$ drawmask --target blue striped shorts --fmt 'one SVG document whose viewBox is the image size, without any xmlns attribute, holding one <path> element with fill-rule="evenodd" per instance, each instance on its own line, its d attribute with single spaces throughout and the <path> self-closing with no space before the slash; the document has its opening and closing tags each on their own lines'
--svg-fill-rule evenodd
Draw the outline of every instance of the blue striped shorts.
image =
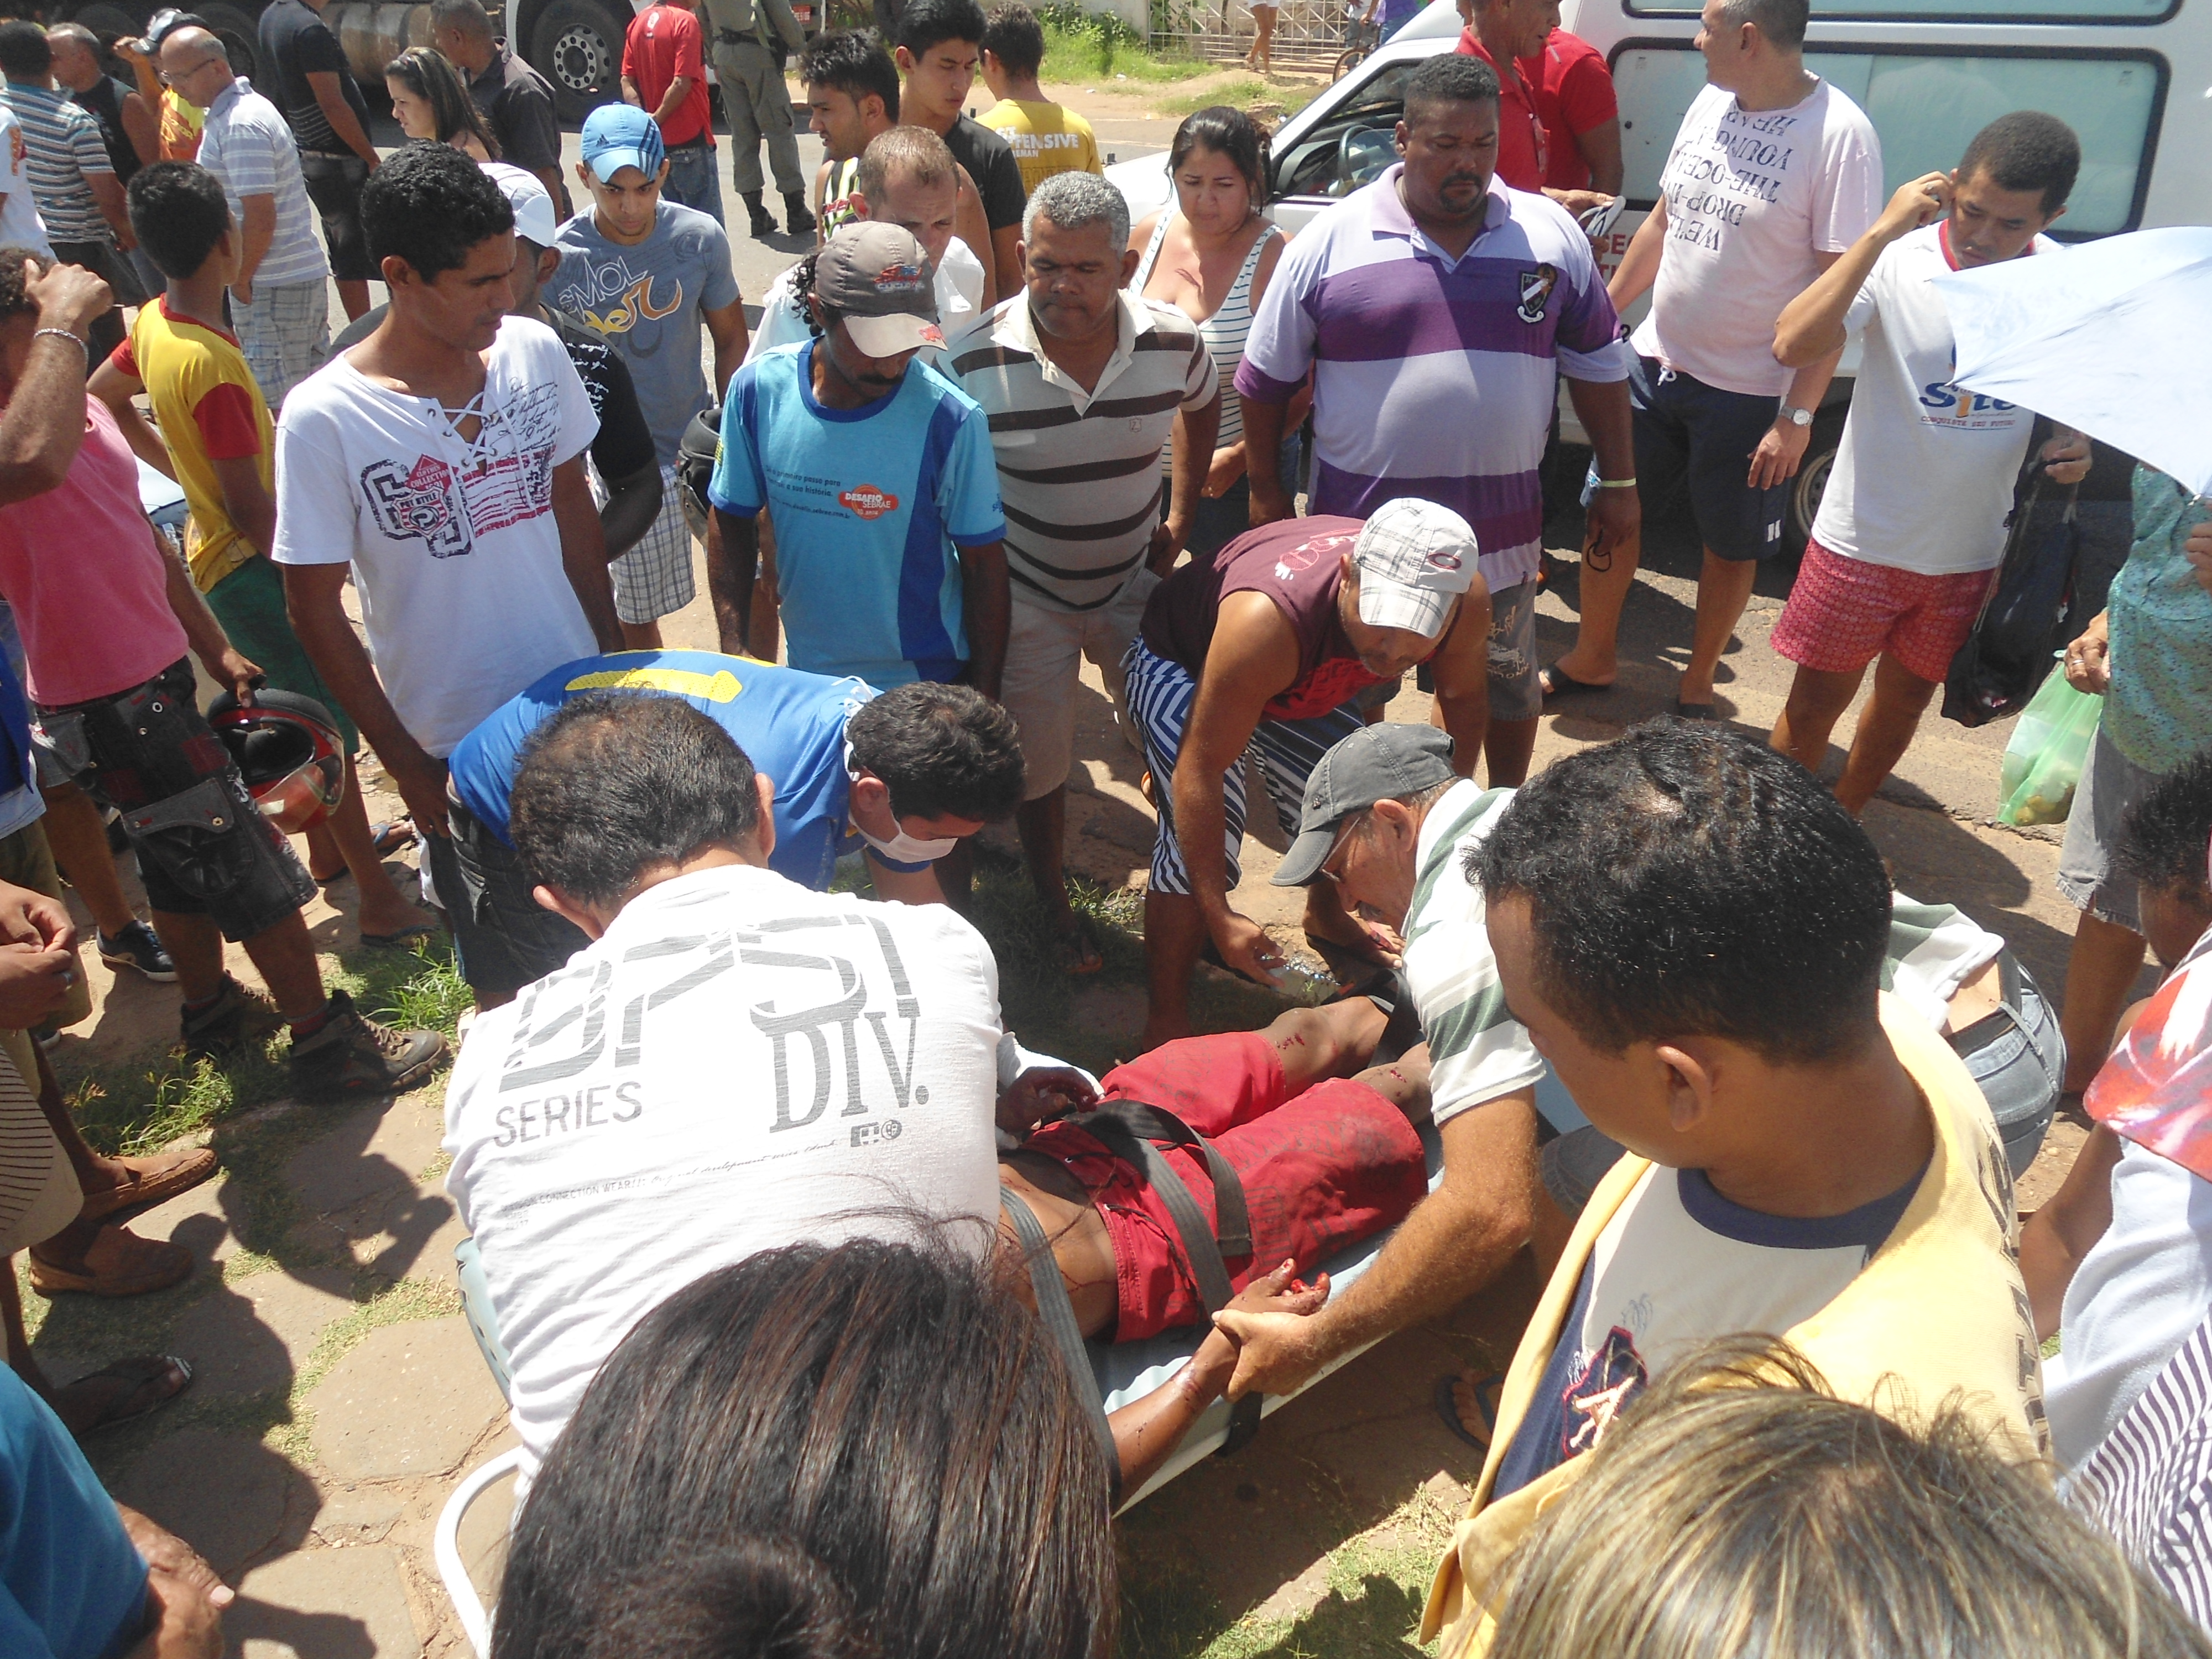
<svg viewBox="0 0 2212 1659">
<path fill-rule="evenodd" d="M 1151 652 L 1141 636 L 1133 641 L 1123 659 L 1128 708 L 1141 739 L 1153 780 L 1158 828 L 1149 879 L 1152 891 L 1188 895 L 1189 881 L 1175 832 L 1171 812 L 1172 775 L 1195 693 L 1196 681 L 1183 665 Z M 1241 848 L 1247 817 L 1245 758 L 1257 756 L 1267 794 L 1286 835 L 1297 835 L 1305 784 L 1325 751 L 1365 724 L 1355 701 L 1348 701 L 1322 715 L 1304 720 L 1261 720 L 1244 753 L 1223 778 L 1227 885 L 1232 889 L 1241 881 Z"/>
</svg>

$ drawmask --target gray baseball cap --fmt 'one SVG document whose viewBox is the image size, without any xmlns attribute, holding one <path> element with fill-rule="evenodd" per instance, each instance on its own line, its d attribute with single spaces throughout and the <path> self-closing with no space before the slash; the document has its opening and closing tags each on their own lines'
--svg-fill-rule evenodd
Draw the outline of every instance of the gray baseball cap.
<svg viewBox="0 0 2212 1659">
<path fill-rule="evenodd" d="M 927 346 L 942 347 L 945 342 L 939 328 L 933 281 L 926 250 L 909 232 L 887 222 L 858 220 L 833 232 L 817 258 L 813 292 L 824 306 L 841 313 L 854 345 L 873 358 L 889 358 Z"/>
<path fill-rule="evenodd" d="M 1298 832 L 1270 882 L 1279 886 L 1306 886 L 1315 880 L 1346 817 L 1380 801 L 1418 793 L 1455 778 L 1453 738 L 1433 726 L 1389 722 L 1365 726 L 1327 750 L 1310 775 L 1304 793 Z"/>
</svg>

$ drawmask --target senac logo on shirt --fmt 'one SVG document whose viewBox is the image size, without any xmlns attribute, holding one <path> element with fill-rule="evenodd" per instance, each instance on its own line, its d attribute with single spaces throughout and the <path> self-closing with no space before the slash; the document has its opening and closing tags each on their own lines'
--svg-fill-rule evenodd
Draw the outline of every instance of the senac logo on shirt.
<svg viewBox="0 0 2212 1659">
<path fill-rule="evenodd" d="M 871 521 L 898 509 L 899 499 L 872 484 L 863 484 L 841 493 L 837 500 L 862 520 Z"/>
</svg>

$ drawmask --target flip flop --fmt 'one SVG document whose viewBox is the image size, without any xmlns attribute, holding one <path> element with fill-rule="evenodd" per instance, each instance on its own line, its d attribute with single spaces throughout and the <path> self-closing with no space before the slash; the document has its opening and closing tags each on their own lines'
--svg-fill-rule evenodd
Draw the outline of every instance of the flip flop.
<svg viewBox="0 0 2212 1659">
<path fill-rule="evenodd" d="M 389 856 L 413 843 L 416 834 L 410 817 L 394 821 L 376 823 L 370 826 L 370 838 L 373 849 L 380 858 Z"/>
<path fill-rule="evenodd" d="M 1548 703 L 1580 696 L 1601 693 L 1616 689 L 1613 684 L 1603 684 L 1582 681 L 1568 674 L 1555 663 L 1540 671 L 1539 680 L 1544 701 Z"/>
<path fill-rule="evenodd" d="M 125 1166 L 126 1180 L 110 1189 L 85 1194 L 80 1220 L 124 1219 L 201 1184 L 216 1174 L 220 1163 L 211 1148 L 184 1148 L 162 1158 L 125 1158 L 115 1161 Z"/>
<path fill-rule="evenodd" d="M 410 948 L 412 941 L 420 939 L 434 937 L 439 929 L 435 924 L 422 924 L 382 934 L 362 933 L 361 939 L 365 946 L 405 951 Z"/>
<path fill-rule="evenodd" d="M 57 1401 L 86 1383 L 110 1380 L 125 1385 L 115 1391 L 110 1408 L 75 1432 L 81 1437 L 137 1420 L 167 1404 L 191 1386 L 193 1374 L 188 1363 L 178 1356 L 142 1355 L 119 1360 L 80 1378 L 57 1391 Z M 182 1380 L 131 1410 L 116 1408 L 143 1396 L 156 1383 L 166 1382 L 173 1372 Z"/>
<path fill-rule="evenodd" d="M 1686 702 L 1678 698 L 1675 703 L 1675 713 L 1678 718 L 1686 721 L 1699 722 L 1715 722 L 1719 719 L 1713 702 Z"/>
<path fill-rule="evenodd" d="M 1053 945 L 1063 973 L 1072 978 L 1087 977 L 1101 971 L 1106 963 L 1091 919 L 1078 915 L 1074 928 L 1056 935 Z"/>
<path fill-rule="evenodd" d="M 1432 1396 L 1437 1415 L 1447 1428 L 1458 1438 L 1486 1457 L 1494 1440 L 1498 1412 L 1504 1377 L 1494 1373 L 1478 1380 L 1474 1388 L 1474 1401 L 1484 1422 L 1485 1436 L 1480 1438 L 1462 1422 L 1454 1395 L 1454 1385 L 1462 1378 L 1456 1374 L 1449 1374 L 1438 1379 Z"/>
</svg>

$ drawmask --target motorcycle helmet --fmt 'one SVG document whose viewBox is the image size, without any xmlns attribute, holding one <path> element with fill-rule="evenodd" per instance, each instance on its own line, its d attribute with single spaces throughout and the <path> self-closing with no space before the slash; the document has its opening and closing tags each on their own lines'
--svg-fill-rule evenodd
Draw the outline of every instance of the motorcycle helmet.
<svg viewBox="0 0 2212 1659">
<path fill-rule="evenodd" d="M 252 706 L 240 706 L 232 694 L 223 693 L 210 705 L 207 717 L 210 726 L 225 744 L 259 809 L 281 831 L 296 834 L 322 823 L 343 799 L 344 749 L 342 737 L 325 706 L 307 696 L 277 690 L 256 690 Z"/>
</svg>

